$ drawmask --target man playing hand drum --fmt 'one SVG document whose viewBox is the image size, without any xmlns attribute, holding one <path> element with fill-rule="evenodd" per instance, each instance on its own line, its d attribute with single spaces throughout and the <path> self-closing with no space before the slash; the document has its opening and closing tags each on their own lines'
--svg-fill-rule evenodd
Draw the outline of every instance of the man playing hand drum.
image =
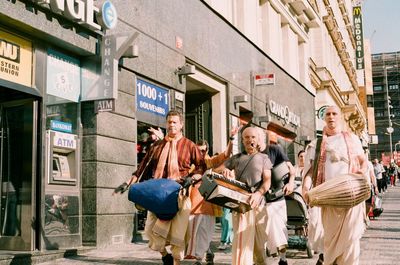
<svg viewBox="0 0 400 265">
<path fill-rule="evenodd" d="M 307 203 L 309 202 L 308 191 L 311 186 L 315 187 L 327 181 L 342 175 L 351 173 L 362 174 L 366 172 L 367 166 L 366 161 L 360 140 L 357 136 L 351 133 L 341 131 L 339 124 L 341 121 L 340 109 L 335 106 L 331 106 L 326 109 L 325 118 L 326 126 L 324 127 L 322 140 L 320 148 L 316 175 L 314 172 L 314 179 L 312 179 L 316 148 L 316 139 L 309 145 L 306 151 L 306 155 L 304 171 L 303 194 Z M 321 214 L 324 231 L 324 264 L 330 264 L 345 265 L 350 264 L 355 265 L 359 264 L 360 248 L 360 239 L 365 229 L 364 219 L 365 215 L 365 203 L 363 202 L 349 208 L 345 208 L 326 206 L 321 206 Z"/>
</svg>

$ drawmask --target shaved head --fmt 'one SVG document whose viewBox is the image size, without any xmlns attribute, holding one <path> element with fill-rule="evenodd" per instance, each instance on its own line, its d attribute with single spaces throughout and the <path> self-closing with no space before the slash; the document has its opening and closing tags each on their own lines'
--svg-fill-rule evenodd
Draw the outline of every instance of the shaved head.
<svg viewBox="0 0 400 265">
<path fill-rule="evenodd" d="M 334 130 L 338 128 L 340 124 L 341 118 L 341 112 L 339 107 L 335 106 L 328 106 L 325 112 L 325 120 L 326 124 L 329 129 Z"/>
</svg>

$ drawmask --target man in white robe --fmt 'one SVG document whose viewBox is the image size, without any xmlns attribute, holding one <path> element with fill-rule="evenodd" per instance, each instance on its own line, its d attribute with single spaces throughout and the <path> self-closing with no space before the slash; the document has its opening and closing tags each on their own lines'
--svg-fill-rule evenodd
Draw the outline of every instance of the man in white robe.
<svg viewBox="0 0 400 265">
<path fill-rule="evenodd" d="M 326 125 L 324 129 L 317 174 L 312 180 L 313 165 L 313 161 L 315 157 L 316 141 L 312 142 L 307 150 L 307 158 L 305 162 L 305 177 L 303 187 L 310 187 L 313 180 L 313 187 L 343 174 L 353 173 L 366 174 L 366 160 L 361 143 L 357 136 L 351 133 L 343 132 L 339 129 L 339 124 L 341 120 L 341 116 L 339 108 L 335 106 L 331 106 L 326 109 L 325 118 Z M 364 219 L 365 215 L 365 203 L 361 203 L 349 209 L 332 207 L 321 207 L 321 214 L 324 231 L 324 264 L 335 264 L 340 265 L 350 264 L 355 265 L 359 264 L 360 248 L 360 240 L 365 229 Z M 303 188 L 305 201 L 308 202 L 308 188 Z"/>
</svg>

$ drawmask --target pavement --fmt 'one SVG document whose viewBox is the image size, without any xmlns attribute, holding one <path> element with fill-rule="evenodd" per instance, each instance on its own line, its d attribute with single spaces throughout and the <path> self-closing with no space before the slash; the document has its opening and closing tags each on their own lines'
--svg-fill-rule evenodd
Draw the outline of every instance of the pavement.
<svg viewBox="0 0 400 265">
<path fill-rule="evenodd" d="M 372 220 L 361 241 L 361 254 L 360 265 L 379 265 L 400 264 L 400 251 L 397 249 L 400 245 L 400 186 L 394 187 L 389 187 L 387 192 L 382 195 L 384 211 L 380 217 Z M 131 265 L 162 264 L 160 256 L 157 252 L 151 251 L 147 246 L 146 239 L 136 243 L 113 245 L 103 249 L 96 249 L 80 252 L 70 257 L 60 258 L 40 263 L 33 263 L 43 265 L 79 265 L 92 264 L 105 265 L 112 264 Z M 308 258 L 305 251 L 289 249 L 287 255 L 289 265 L 316 265 L 317 255 L 312 258 Z M 217 265 L 227 264 L 231 264 L 231 253 L 229 249 L 224 251 L 218 250 L 217 246 L 219 242 L 219 227 L 217 227 L 212 244 L 212 248 L 215 253 L 214 263 Z M 278 258 L 268 257 L 268 264 L 278 264 Z M 194 260 L 184 260 L 181 264 L 186 265 L 193 264 Z"/>
</svg>

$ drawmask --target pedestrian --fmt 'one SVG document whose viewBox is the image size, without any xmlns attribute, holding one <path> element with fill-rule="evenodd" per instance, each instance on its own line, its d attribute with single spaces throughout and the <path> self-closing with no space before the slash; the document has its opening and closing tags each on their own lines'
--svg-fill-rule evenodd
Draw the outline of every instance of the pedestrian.
<svg viewBox="0 0 400 265">
<path fill-rule="evenodd" d="M 279 265 L 287 265 L 286 254 L 288 243 L 287 214 L 286 202 L 284 196 L 277 198 L 272 201 L 267 201 L 267 210 L 268 214 L 267 229 L 267 248 L 272 256 L 280 256 Z M 285 163 L 289 171 L 289 178 L 286 184 L 283 183 L 283 178 L 278 181 L 271 181 L 271 189 L 275 185 L 282 187 L 283 193 L 284 195 L 288 195 L 293 192 L 294 188 L 295 170 L 292 164 L 282 148 L 278 143 L 277 137 L 276 133 L 270 131 L 268 134 L 268 145 L 265 147 L 265 140 L 262 140 L 263 144 L 261 146 L 262 153 L 267 154 L 274 168 L 275 167 L 282 163 Z M 265 138 L 265 134 L 263 131 L 261 137 Z"/>
<path fill-rule="evenodd" d="M 382 164 L 380 163 L 379 163 L 378 159 L 374 159 L 373 161 L 373 165 L 374 173 L 377 183 L 378 191 L 379 193 L 383 192 L 383 180 L 384 182 L 383 175 L 384 169 Z"/>
<path fill-rule="evenodd" d="M 384 194 L 387 190 L 388 178 L 389 180 L 388 173 L 388 167 L 384 165 L 382 160 L 381 159 L 380 163 L 382 167 L 383 171 L 382 169 L 382 194 Z"/>
<path fill-rule="evenodd" d="M 371 186 L 371 194 L 370 198 L 366 200 L 366 214 L 367 218 L 369 214 L 373 209 L 372 208 L 373 205 L 372 204 L 373 196 L 378 193 L 377 182 L 374 171 L 374 166 L 371 161 L 368 160 L 367 163 L 367 177 L 369 177 L 370 184 Z"/>
<path fill-rule="evenodd" d="M 324 265 L 324 258 L 323 254 L 324 246 L 324 231 L 322 223 L 321 212 L 321 208 L 316 206 L 313 207 L 308 207 L 308 211 L 309 215 L 307 230 L 308 238 L 308 242 L 311 248 L 314 253 L 319 253 L 319 257 L 317 261 L 316 265 Z M 312 188 L 312 181 L 309 179 L 305 179 L 305 172 L 303 169 L 302 195 L 304 199 L 305 193 Z M 313 150 L 313 144 L 307 146 L 304 159 L 305 163 L 308 167 L 314 158 L 314 154 L 310 155 L 311 151 L 309 149 Z"/>
<path fill-rule="evenodd" d="M 298 163 L 294 166 L 295 176 L 295 187 L 294 189 L 300 193 L 301 193 L 302 177 L 302 175 L 304 167 L 304 162 L 305 152 L 304 150 L 300 150 L 297 155 L 298 159 Z"/>
<path fill-rule="evenodd" d="M 184 123 L 183 118 L 181 113 L 175 110 L 172 110 L 167 113 L 166 120 L 167 135 L 161 140 L 153 144 L 151 148 L 139 165 L 137 171 L 133 173 L 131 179 L 126 183 L 121 184 L 114 192 L 123 192 L 130 185 L 136 182 L 139 176 L 146 174 L 145 178 L 166 178 L 174 180 L 183 185 L 188 178 L 191 165 L 195 166 L 192 174 L 194 178 L 200 178 L 206 168 L 204 158 L 197 146 L 191 141 L 182 135 L 182 131 Z M 179 265 L 184 256 L 185 246 L 186 246 L 185 237 L 188 224 L 191 206 L 190 198 L 185 193 L 181 193 L 178 200 L 179 210 L 173 219 L 167 221 L 158 219 L 154 213 L 148 211 L 145 227 L 145 233 L 149 240 L 149 247 L 153 250 L 160 252 L 162 256 L 162 263 L 168 265 Z M 166 247 L 170 245 L 172 253 L 168 253 Z"/>
<path fill-rule="evenodd" d="M 232 215 L 231 210 L 228 208 L 223 207 L 222 210 L 223 211 L 221 219 L 221 232 L 220 243 L 218 247 L 219 250 L 225 250 L 232 245 L 233 234 Z"/>
<path fill-rule="evenodd" d="M 186 255 L 185 259 L 196 259 L 195 265 L 199 265 L 201 262 L 205 253 L 206 253 L 206 264 L 209 265 L 213 264 L 214 254 L 211 250 L 210 246 L 215 226 L 215 216 L 221 217 L 222 211 L 221 207 L 210 203 L 204 200 L 198 189 L 201 183 L 201 180 L 191 188 L 190 195 L 192 206 L 189 221 L 189 225 L 188 229 L 190 237 L 186 251 Z M 211 157 L 208 155 L 209 145 L 206 140 L 199 140 L 196 144 L 204 157 L 207 169 L 214 168 L 222 164 L 225 160 L 229 158 L 232 152 L 232 146 L 233 148 L 232 140 L 238 131 L 238 128 L 234 128 L 231 132 L 230 140 L 226 149 L 223 153 L 215 155 Z"/>
<path fill-rule="evenodd" d="M 326 181 L 344 174 L 355 173 L 365 175 L 367 168 L 366 160 L 362 146 L 358 137 L 352 133 L 340 130 L 341 115 L 340 110 L 337 106 L 330 106 L 326 109 L 325 116 L 326 127 L 324 127 L 322 141 L 318 142 L 314 140 L 307 149 L 307 158 L 305 162 L 305 187 L 309 187 L 311 181 L 314 188 L 315 187 Z M 324 264 L 350 264 L 355 265 L 359 264 L 360 250 L 360 240 L 365 230 L 364 217 L 365 219 L 365 203 L 360 203 L 351 208 L 321 207 L 321 214 L 324 231 Z M 306 188 L 304 196 L 305 201 L 309 203 L 308 192 Z M 313 176 L 314 163 L 315 159 L 316 169 Z"/>
<path fill-rule="evenodd" d="M 388 171 L 390 182 L 391 187 L 395 186 L 395 182 L 397 173 L 397 167 L 395 163 L 393 162 L 391 162 L 389 167 Z"/>
<path fill-rule="evenodd" d="M 266 265 L 266 255 L 264 246 L 267 239 L 266 230 L 267 212 L 264 203 L 264 194 L 269 190 L 272 165 L 267 155 L 260 153 L 258 148 L 259 142 L 259 133 L 256 128 L 250 127 L 246 127 L 242 133 L 242 141 L 244 148 L 243 152 L 235 155 L 225 161 L 221 169 L 224 176 L 229 177 L 234 176 L 236 180 L 246 183 L 250 187 L 256 188 L 256 191 L 250 195 L 249 203 L 252 209 L 244 213 L 233 212 L 232 217 L 234 234 L 232 248 L 232 265 L 247 264 Z"/>
</svg>

